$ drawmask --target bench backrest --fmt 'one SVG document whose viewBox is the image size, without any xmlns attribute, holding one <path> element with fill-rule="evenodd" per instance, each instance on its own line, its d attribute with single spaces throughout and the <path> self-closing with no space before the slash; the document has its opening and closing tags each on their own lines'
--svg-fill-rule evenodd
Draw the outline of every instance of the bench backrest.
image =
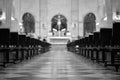
<svg viewBox="0 0 120 80">
<path fill-rule="evenodd" d="M 111 45 L 112 33 L 112 28 L 101 28 L 100 33 L 100 42 L 101 46 L 107 46 Z"/>
<path fill-rule="evenodd" d="M 10 34 L 10 30 L 6 28 L 1 28 L 0 31 L 0 47 L 2 45 L 6 46 L 5 45 L 9 46 Z"/>
</svg>

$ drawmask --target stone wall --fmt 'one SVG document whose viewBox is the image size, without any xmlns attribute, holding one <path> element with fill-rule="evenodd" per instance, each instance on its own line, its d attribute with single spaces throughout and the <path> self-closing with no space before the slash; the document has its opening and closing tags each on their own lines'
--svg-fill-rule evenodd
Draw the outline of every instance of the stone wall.
<svg viewBox="0 0 120 80">
<path fill-rule="evenodd" d="M 112 20 L 111 11 L 113 8 L 114 13 L 116 10 L 120 11 L 119 6 L 120 6 L 119 1 L 120 0 L 106 0 L 105 4 L 103 4 L 105 0 L 0 0 L 0 8 L 2 8 L 6 13 L 7 11 L 6 17 L 7 15 L 6 25 L 5 23 L 4 27 L 10 27 L 15 30 L 18 30 L 19 28 L 20 27 L 16 27 L 18 23 L 22 22 L 22 17 L 25 12 L 29 12 L 34 15 L 36 22 L 35 33 L 40 36 L 45 37 L 46 37 L 51 28 L 51 20 L 53 16 L 59 13 L 63 14 L 67 19 L 68 21 L 68 29 L 71 33 L 73 37 L 77 37 L 78 35 L 83 36 L 83 19 L 85 15 L 91 12 L 95 14 L 97 19 L 96 18 L 96 22 L 100 24 L 101 25 L 98 25 L 96 29 L 99 30 L 101 26 L 102 27 L 107 27 L 111 26 L 111 24 L 109 25 L 107 24 L 111 23 Z M 12 16 L 16 18 L 16 26 L 11 26 L 10 16 Z M 106 21 L 104 21 L 105 17 L 106 14 L 108 18 L 108 20 Z M 10 3 L 13 1 L 13 5 Z M 112 8 L 111 9 L 110 7 L 112 4 Z"/>
</svg>

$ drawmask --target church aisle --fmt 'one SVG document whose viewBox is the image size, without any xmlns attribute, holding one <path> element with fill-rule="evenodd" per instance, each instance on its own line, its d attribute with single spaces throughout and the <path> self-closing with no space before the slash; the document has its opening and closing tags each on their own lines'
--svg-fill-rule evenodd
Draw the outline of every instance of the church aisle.
<svg viewBox="0 0 120 80">
<path fill-rule="evenodd" d="M 0 80 L 119 80 L 120 78 L 120 73 L 117 73 L 113 71 L 105 69 L 105 68 L 86 59 L 80 56 L 78 56 L 66 50 L 64 45 L 53 45 L 50 52 L 45 53 L 41 55 L 34 57 L 34 59 L 15 65 L 12 66 L 4 69 L 5 70 L 0 70 Z"/>
</svg>

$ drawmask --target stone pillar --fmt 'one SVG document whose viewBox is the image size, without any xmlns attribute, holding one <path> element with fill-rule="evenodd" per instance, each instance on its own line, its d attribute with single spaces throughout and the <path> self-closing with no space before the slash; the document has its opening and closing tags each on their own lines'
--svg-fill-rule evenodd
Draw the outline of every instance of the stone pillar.
<svg viewBox="0 0 120 80">
<path fill-rule="evenodd" d="M 41 37 L 41 0 L 39 0 L 39 37 Z"/>
<path fill-rule="evenodd" d="M 73 26 L 73 29 L 70 29 L 73 31 L 71 31 L 73 36 L 76 38 L 77 38 L 79 33 L 79 28 L 78 30 L 79 26 L 79 0 L 71 0 L 71 22 Z"/>
<path fill-rule="evenodd" d="M 39 6 L 40 10 L 40 14 L 39 12 L 40 16 L 40 36 L 43 37 L 47 36 L 48 32 L 48 28 L 47 23 L 48 13 L 47 15 L 48 11 L 47 7 L 48 8 L 47 6 L 48 4 L 47 0 L 40 0 L 40 8 Z"/>
<path fill-rule="evenodd" d="M 5 28 L 10 28 L 11 26 L 11 21 L 12 9 L 12 1 L 14 0 L 5 0 L 6 10 L 5 8 L 6 16 L 6 23 Z"/>
<path fill-rule="evenodd" d="M 105 27 L 112 28 L 113 21 L 113 17 L 112 4 L 112 0 L 105 0 L 106 6 L 107 19 L 107 26 Z"/>
</svg>

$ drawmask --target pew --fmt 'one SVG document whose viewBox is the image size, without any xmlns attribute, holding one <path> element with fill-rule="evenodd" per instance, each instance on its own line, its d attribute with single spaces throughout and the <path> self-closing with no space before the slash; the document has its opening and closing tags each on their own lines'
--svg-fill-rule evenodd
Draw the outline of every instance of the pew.
<svg viewBox="0 0 120 80">
<path fill-rule="evenodd" d="M 120 23 L 118 22 L 117 22 L 113 24 L 113 28 L 102 28 L 101 27 L 100 32 L 94 32 L 93 35 L 89 35 L 88 37 L 85 37 L 81 39 L 74 41 L 68 43 L 67 46 L 68 47 L 70 48 L 67 50 L 74 52 L 76 51 L 73 51 L 76 50 L 76 45 L 79 45 L 78 55 L 81 55 L 87 58 L 91 58 L 90 59 L 99 63 L 105 64 L 103 65 L 107 67 L 108 66 L 116 67 L 115 68 L 117 72 L 119 70 L 120 62 Z M 71 49 L 75 49 L 73 50 Z"/>
<path fill-rule="evenodd" d="M 94 32 L 93 35 L 94 35 L 93 38 L 94 42 L 92 43 L 94 43 L 94 47 L 98 47 L 100 44 L 100 36 L 99 38 L 100 32 Z"/>
<path fill-rule="evenodd" d="M 10 35 L 10 30 L 6 28 L 1 28 L 0 31 L 0 66 L 1 66 L 5 67 L 8 62 L 9 64 L 9 43 L 10 37 L 9 33 Z"/>
<path fill-rule="evenodd" d="M 18 39 L 19 41 L 18 33 L 16 32 L 10 32 L 10 42 L 9 46 L 10 50 L 10 56 L 9 63 L 12 62 L 10 63 L 14 63 L 17 62 L 19 59 L 19 50 L 18 45 L 19 47 Z"/>
<path fill-rule="evenodd" d="M 108 54 L 107 56 L 107 60 L 110 60 L 105 63 L 106 66 L 115 66 L 116 71 L 120 70 L 119 69 L 120 63 L 120 53 L 119 55 L 120 51 L 120 23 L 118 22 L 114 22 L 116 23 L 113 23 L 112 35 L 111 44 L 111 48 L 109 48 L 109 49 L 111 53 L 110 56 L 112 57 L 108 57 Z"/>
<path fill-rule="evenodd" d="M 106 62 L 106 53 L 107 51 L 110 52 L 106 49 L 110 46 L 111 46 L 112 33 L 112 29 L 110 28 L 101 28 L 100 31 L 100 36 L 99 34 L 100 40 L 100 46 L 97 48 L 99 49 L 98 52 L 99 50 L 98 55 L 98 60 L 96 61 L 104 63 Z"/>
<path fill-rule="evenodd" d="M 100 46 L 100 39 L 99 35 L 100 37 L 100 32 L 94 32 L 93 35 L 93 45 L 94 43 L 93 47 L 93 51 L 94 55 L 93 54 L 94 59 L 91 60 L 96 60 L 96 62 L 99 62 L 99 49 L 98 49 Z"/>
<path fill-rule="evenodd" d="M 19 46 L 20 58 L 19 57 L 20 61 L 26 60 L 25 59 L 26 55 L 26 51 L 25 53 L 27 47 L 26 46 L 26 35 L 22 34 L 20 34 L 19 37 Z"/>
<path fill-rule="evenodd" d="M 26 43 L 27 51 L 26 49 L 27 53 L 26 59 L 31 59 L 32 57 L 31 50 L 32 52 L 31 45 L 31 39 L 28 35 L 26 38 Z"/>
<path fill-rule="evenodd" d="M 89 59 L 94 60 L 94 55 L 93 50 L 92 46 L 93 48 L 93 41 L 94 43 L 93 38 L 94 37 L 93 34 L 91 35 L 89 35 L 88 40 L 88 47 L 85 49 L 87 49 L 87 53 L 85 54 L 87 54 L 87 58 L 91 58 Z"/>
<path fill-rule="evenodd" d="M 120 48 L 116 47 L 116 45 L 119 45 L 118 40 L 119 42 L 118 36 L 119 38 L 119 34 L 118 30 L 120 30 L 119 26 L 117 29 L 118 23 L 116 27 L 116 24 L 117 23 L 113 24 L 113 29 L 109 29 L 101 31 L 101 37 L 100 35 L 101 43 L 100 42 L 101 46 L 100 51 L 102 51 L 102 53 L 100 53 L 99 58 L 101 61 L 102 62 L 103 62 L 105 66 L 114 66 L 116 70 L 117 71 L 118 71 L 120 64 L 120 58 L 118 54 L 116 53 L 120 52 L 119 48 L 120 50 Z"/>
<path fill-rule="evenodd" d="M 6 67 L 7 64 L 12 63 L 17 63 L 15 62 L 20 61 L 21 63 L 21 61 L 30 59 L 36 55 L 38 55 L 43 48 L 44 53 L 45 52 L 49 50 L 47 49 L 49 49 L 51 44 L 50 44 L 46 42 L 44 42 L 34 38 L 32 38 L 24 34 L 19 34 L 16 32 L 10 32 L 10 29 L 6 28 L 0 28 L 0 66 Z"/>
</svg>

